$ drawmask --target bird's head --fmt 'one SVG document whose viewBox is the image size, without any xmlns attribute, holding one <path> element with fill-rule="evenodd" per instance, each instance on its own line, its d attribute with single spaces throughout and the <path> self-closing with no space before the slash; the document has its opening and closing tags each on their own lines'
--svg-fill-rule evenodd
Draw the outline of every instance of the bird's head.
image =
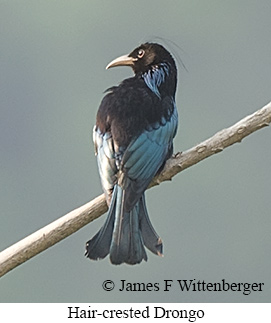
<svg viewBox="0 0 271 323">
<path fill-rule="evenodd" d="M 177 77 L 177 70 L 175 62 L 171 55 L 162 45 L 155 43 L 144 43 L 135 49 L 129 54 L 117 58 L 107 65 L 106 69 L 117 66 L 131 66 L 136 76 L 142 78 L 151 91 L 160 98 L 169 95 L 174 97 L 176 91 Z"/>
<path fill-rule="evenodd" d="M 165 63 L 170 64 L 170 66 L 176 70 L 176 66 L 173 58 L 169 52 L 161 45 L 156 43 L 144 43 L 132 51 L 130 54 L 121 56 L 117 58 L 112 61 L 107 65 L 106 69 L 117 66 L 131 66 L 135 74 L 144 73 L 155 68 L 160 65 L 158 64 Z"/>
</svg>

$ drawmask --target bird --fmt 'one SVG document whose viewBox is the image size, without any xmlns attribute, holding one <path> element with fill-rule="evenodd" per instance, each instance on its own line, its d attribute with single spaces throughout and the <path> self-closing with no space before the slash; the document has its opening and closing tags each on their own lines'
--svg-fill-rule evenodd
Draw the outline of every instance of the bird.
<svg viewBox="0 0 271 323">
<path fill-rule="evenodd" d="M 156 43 L 148 42 L 140 45 L 129 54 L 118 57 L 107 65 L 106 69 L 119 66 L 128 66 L 132 68 L 134 76 L 125 79 L 118 85 L 107 89 L 99 107 L 93 132 L 93 138 L 99 173 L 103 190 L 108 207 L 108 213 L 105 223 L 95 236 L 86 243 L 85 256 L 93 260 L 103 259 L 108 255 L 112 264 L 119 265 L 124 263 L 134 265 L 148 259 L 145 247 L 156 255 L 163 256 L 163 242 L 152 226 L 146 207 L 145 192 L 153 178 L 161 171 L 166 161 L 173 155 L 173 139 L 176 135 L 178 124 L 178 114 L 175 101 L 175 96 L 177 84 L 177 69 L 175 61 L 170 52 L 163 45 Z"/>
</svg>

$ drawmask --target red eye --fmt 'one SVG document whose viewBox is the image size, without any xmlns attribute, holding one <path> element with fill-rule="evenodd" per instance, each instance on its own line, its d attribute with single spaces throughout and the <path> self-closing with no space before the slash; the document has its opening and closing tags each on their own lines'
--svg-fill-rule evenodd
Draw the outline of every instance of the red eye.
<svg viewBox="0 0 271 323">
<path fill-rule="evenodd" d="M 138 52 L 138 56 L 137 54 L 138 58 L 142 58 L 144 56 L 145 52 L 143 49 L 139 49 Z"/>
</svg>

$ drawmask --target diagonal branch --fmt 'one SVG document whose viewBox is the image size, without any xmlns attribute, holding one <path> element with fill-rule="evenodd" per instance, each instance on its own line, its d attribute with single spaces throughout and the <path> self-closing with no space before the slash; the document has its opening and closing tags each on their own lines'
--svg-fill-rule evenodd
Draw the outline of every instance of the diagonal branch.
<svg viewBox="0 0 271 323">
<path fill-rule="evenodd" d="M 0 253 L 0 277 L 21 264 L 67 237 L 106 212 L 107 208 L 103 194 L 91 201 L 67 214 L 11 246 Z M 271 101 L 269 104 L 252 114 L 244 118 L 232 126 L 220 131 L 210 138 L 188 150 L 177 154 L 168 160 L 163 170 L 151 183 L 150 187 L 157 185 L 164 181 L 169 180 L 174 176 L 185 169 L 216 153 L 223 151 L 225 148 L 235 143 L 241 142 L 242 139 L 254 132 L 270 124 L 271 122 Z"/>
</svg>

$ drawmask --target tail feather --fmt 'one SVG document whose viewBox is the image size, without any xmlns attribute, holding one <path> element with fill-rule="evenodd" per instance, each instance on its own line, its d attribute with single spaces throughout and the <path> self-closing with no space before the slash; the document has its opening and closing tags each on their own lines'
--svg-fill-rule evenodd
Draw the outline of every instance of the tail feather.
<svg viewBox="0 0 271 323">
<path fill-rule="evenodd" d="M 143 258 L 146 262 L 147 260 L 147 255 L 145 250 L 140 228 L 139 215 L 138 208 L 136 205 L 131 212 L 130 217 L 130 232 L 131 236 L 130 249 L 130 262 L 131 264 L 136 263 L 140 263 Z"/>
<path fill-rule="evenodd" d="M 162 256 L 163 254 L 163 247 L 161 238 L 158 235 L 154 229 L 149 218 L 145 202 L 145 197 L 144 195 L 140 198 L 139 202 L 140 214 L 140 225 L 141 233 L 143 238 L 144 244 L 150 251 L 157 255 Z"/>
<path fill-rule="evenodd" d="M 143 259 L 147 261 L 147 256 L 144 247 L 139 226 L 139 216 L 138 211 L 136 206 L 129 212 L 124 212 L 125 191 L 123 191 L 121 187 L 117 186 L 118 194 L 117 193 L 116 204 L 115 221 L 114 228 L 110 250 L 110 259 L 113 264 L 122 264 L 120 263 L 135 264 L 140 263 Z"/>
<path fill-rule="evenodd" d="M 124 211 L 125 192 L 120 186 L 116 185 L 113 194 L 109 210 L 107 219 L 104 225 L 96 235 L 92 239 L 87 242 L 86 251 L 86 256 L 95 260 L 103 258 L 110 254 L 110 260 L 112 264 L 118 264 L 125 263 L 133 265 L 139 263 L 143 260 L 147 261 L 147 256 L 144 245 L 151 251 L 156 254 L 162 256 L 162 242 L 151 224 L 146 208 L 144 194 L 130 212 Z"/>
<path fill-rule="evenodd" d="M 112 239 L 112 235 L 115 218 L 115 212 L 114 208 L 117 192 L 116 188 L 114 190 L 111 202 L 106 221 L 102 227 L 94 237 L 86 243 L 86 247 L 85 256 L 86 256 L 91 259 L 96 260 L 105 258 L 108 254 L 109 252 Z"/>
</svg>

